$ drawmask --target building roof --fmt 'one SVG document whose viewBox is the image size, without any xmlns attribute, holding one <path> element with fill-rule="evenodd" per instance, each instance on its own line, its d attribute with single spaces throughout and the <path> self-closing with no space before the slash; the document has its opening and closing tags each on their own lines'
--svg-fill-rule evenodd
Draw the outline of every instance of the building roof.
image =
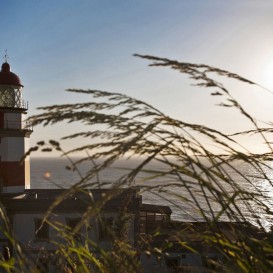
<svg viewBox="0 0 273 273">
<path fill-rule="evenodd" d="M 170 207 L 168 206 L 161 205 L 147 204 L 142 203 L 141 207 L 141 211 L 144 212 L 150 212 L 155 213 L 166 214 L 171 215 L 172 211 Z"/>
<path fill-rule="evenodd" d="M 106 211 L 119 211 L 124 205 L 130 211 L 139 210 L 140 202 L 141 197 L 136 189 L 121 189 L 114 191 L 107 189 L 98 189 L 84 190 L 75 192 L 61 189 L 33 189 L 29 190 L 26 190 L 22 193 L 13 194 L 5 193 L 0 194 L 0 198 L 1 202 L 7 211 L 14 213 L 45 213 L 49 208 L 53 208 L 54 212 L 81 212 L 86 211 L 87 208 L 91 206 L 101 206 Z"/>
<path fill-rule="evenodd" d="M 2 68 L 0 72 L 0 85 L 12 85 L 14 86 L 23 87 L 23 86 L 19 77 L 14 73 L 10 71 L 10 65 L 6 62 L 5 61 L 2 65 Z"/>
</svg>

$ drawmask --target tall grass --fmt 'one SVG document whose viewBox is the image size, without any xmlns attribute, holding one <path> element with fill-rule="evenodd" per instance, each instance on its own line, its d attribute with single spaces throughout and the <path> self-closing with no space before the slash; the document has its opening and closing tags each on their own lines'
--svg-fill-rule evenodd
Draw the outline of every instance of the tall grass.
<svg viewBox="0 0 273 273">
<path fill-rule="evenodd" d="M 253 85 L 254 83 L 236 74 L 206 65 L 186 63 L 151 56 L 135 55 L 153 62 L 150 66 L 168 67 L 188 76 L 201 88 L 213 88 L 214 94 L 224 98 L 220 106 L 234 108 L 253 126 L 249 130 L 228 135 L 212 128 L 172 118 L 149 104 L 124 94 L 95 90 L 68 89 L 67 91 L 89 96 L 88 102 L 41 107 L 42 113 L 28 119 L 35 125 L 42 124 L 47 126 L 56 124 L 60 122 L 75 123 L 79 122 L 85 125 L 83 131 L 63 137 L 63 140 L 72 139 L 80 143 L 82 138 L 90 139 L 90 144 L 76 147 L 69 151 L 63 151 L 60 144 L 54 140 L 48 143 L 40 142 L 30 150 L 58 151 L 70 161 L 70 168 L 79 172 L 80 181 L 67 191 L 66 190 L 52 206 L 44 218 L 59 232 L 66 242 L 57 245 L 57 254 L 62 265 L 62 260 L 68 261 L 71 268 L 59 268 L 65 272 L 74 267 L 77 272 L 141 272 L 141 266 L 139 262 L 136 249 L 121 234 L 117 231 L 126 230 L 126 211 L 121 214 L 115 228 L 111 229 L 111 248 L 107 250 L 103 249 L 86 237 L 86 243 L 79 245 L 72 240 L 74 230 L 68 230 L 51 222 L 49 217 L 57 204 L 62 202 L 65 197 L 74 192 L 80 191 L 88 193 L 85 189 L 89 187 L 103 187 L 99 179 L 100 172 L 122 158 L 140 157 L 139 164 L 111 184 L 111 191 L 97 205 L 91 201 L 81 223 L 76 229 L 85 225 L 88 220 L 95 217 L 99 219 L 103 203 L 112 198 L 120 187 L 131 187 L 140 171 L 145 172 L 145 179 L 141 184 L 141 190 L 152 192 L 168 200 L 178 200 L 172 203 L 177 209 L 194 211 L 197 219 L 206 223 L 207 231 L 198 233 L 202 244 L 215 249 L 222 254 L 222 260 L 214 260 L 204 257 L 209 272 L 273 272 L 272 256 L 273 250 L 273 238 L 268 225 L 264 226 L 263 219 L 272 216 L 272 201 L 259 186 L 266 183 L 268 192 L 273 191 L 271 173 L 272 145 L 268 138 L 272 130 L 272 124 L 261 128 L 257 122 L 231 94 L 227 88 L 218 80 L 222 77 Z M 159 260 L 167 255 L 170 244 L 154 247 L 153 241 L 160 235 L 164 235 L 164 231 L 159 229 L 155 233 L 139 238 L 143 253 L 155 255 Z M 261 145 L 266 145 L 266 152 L 259 154 L 252 153 L 237 139 L 248 134 L 261 136 Z M 176 242 L 193 252 L 201 251 L 192 247 L 190 239 L 185 237 L 189 232 L 189 226 L 177 225 L 173 232 Z M 230 234 L 224 233 L 220 225 L 221 221 L 235 223 Z M 90 170 L 84 174 L 80 173 L 78 166 L 85 161 L 91 161 Z M 29 258 L 16 256 L 14 272 L 19 264 L 27 265 Z M 87 155 L 76 161 L 72 161 L 73 154 L 83 152 Z M 251 177 L 238 165 L 255 171 L 255 177 Z M 150 162 L 160 162 L 162 169 L 154 169 L 149 166 Z M 9 262 L 1 260 L 0 266 L 9 273 Z M 155 183 L 156 179 L 165 177 L 169 184 Z M 78 264 L 74 265 L 70 259 L 71 255 L 77 257 Z M 26 272 L 24 268 L 19 272 Z"/>
</svg>

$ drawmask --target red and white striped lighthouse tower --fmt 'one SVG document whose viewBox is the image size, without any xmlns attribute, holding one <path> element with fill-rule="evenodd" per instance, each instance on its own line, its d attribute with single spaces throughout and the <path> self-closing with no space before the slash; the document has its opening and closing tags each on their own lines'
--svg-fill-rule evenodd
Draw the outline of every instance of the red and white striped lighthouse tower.
<svg viewBox="0 0 273 273">
<path fill-rule="evenodd" d="M 21 192 L 30 187 L 30 169 L 29 158 L 20 163 L 21 160 L 29 146 L 29 138 L 33 128 L 23 122 L 24 116 L 27 112 L 28 106 L 22 99 L 22 91 L 23 85 L 22 85 L 19 77 L 14 73 L 10 71 L 10 66 L 7 60 L 7 55 L 5 55 L 5 59 L 0 72 L 0 192 L 7 193 L 12 193 Z"/>
</svg>

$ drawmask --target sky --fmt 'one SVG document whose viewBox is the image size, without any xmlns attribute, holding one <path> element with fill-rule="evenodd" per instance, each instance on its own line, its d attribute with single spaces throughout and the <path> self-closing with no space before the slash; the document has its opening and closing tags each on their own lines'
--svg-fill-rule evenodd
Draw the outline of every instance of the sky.
<svg viewBox="0 0 273 273">
<path fill-rule="evenodd" d="M 192 82 L 182 75 L 167 68 L 156 68 L 148 67 L 149 62 L 133 56 L 134 53 L 145 54 L 177 60 L 183 62 L 202 63 L 218 67 L 241 75 L 273 91 L 273 0 L 232 0 L 228 1 L 210 0 L 82 0 L 49 0 L 45 1 L 29 0 L 0 0 L 0 55 L 4 56 L 7 50 L 12 71 L 19 75 L 24 86 L 23 93 L 24 99 L 29 102 L 28 116 L 39 113 L 36 107 L 60 103 L 85 101 L 86 97 L 64 92 L 68 88 L 97 89 L 123 93 L 147 102 L 171 116 L 189 122 L 207 125 L 223 131 L 227 130 L 234 132 L 245 128 L 245 120 L 239 118 L 229 111 L 215 105 L 218 101 L 210 95 L 210 91 L 192 87 Z M 273 95 L 263 89 L 244 85 L 244 87 L 231 83 L 232 95 L 242 103 L 259 120 L 269 122 L 273 114 Z M 43 139 L 56 139 L 80 128 L 61 125 L 57 127 L 35 127 L 31 139 L 32 145 Z M 253 147 L 258 144 L 252 143 Z"/>
</svg>

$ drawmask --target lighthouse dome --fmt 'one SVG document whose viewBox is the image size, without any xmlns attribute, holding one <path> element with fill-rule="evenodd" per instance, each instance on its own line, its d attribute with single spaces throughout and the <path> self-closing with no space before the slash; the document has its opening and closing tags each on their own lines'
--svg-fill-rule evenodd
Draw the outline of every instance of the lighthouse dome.
<svg viewBox="0 0 273 273">
<path fill-rule="evenodd" d="M 6 62 L 5 61 L 2 65 L 2 68 L 0 72 L 0 85 L 11 85 L 16 86 L 23 87 L 23 86 L 19 77 L 14 73 L 10 71 L 10 65 Z"/>
</svg>

